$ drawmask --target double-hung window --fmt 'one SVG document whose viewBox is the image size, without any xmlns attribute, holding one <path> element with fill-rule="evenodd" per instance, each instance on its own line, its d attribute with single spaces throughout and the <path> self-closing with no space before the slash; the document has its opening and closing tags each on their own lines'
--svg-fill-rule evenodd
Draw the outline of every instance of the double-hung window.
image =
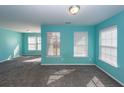
<svg viewBox="0 0 124 93">
<path fill-rule="evenodd" d="M 101 30 L 99 34 L 100 38 L 99 36 L 99 59 L 115 67 L 117 67 L 117 26 L 114 25 L 114 26 L 109 27 Z"/>
<path fill-rule="evenodd" d="M 88 32 L 75 32 L 74 35 L 74 56 L 77 57 L 87 57 L 88 55 Z"/>
<path fill-rule="evenodd" d="M 37 50 L 39 50 L 40 52 L 41 48 L 41 38 L 42 37 L 38 36 L 36 42 L 37 40 Z"/>
<path fill-rule="evenodd" d="M 36 50 L 40 51 L 41 49 L 41 37 L 39 36 L 29 36 L 28 39 L 28 50 L 31 51 L 36 51 Z"/>
<path fill-rule="evenodd" d="M 60 56 L 60 32 L 47 32 L 47 55 L 50 56 Z"/>
</svg>

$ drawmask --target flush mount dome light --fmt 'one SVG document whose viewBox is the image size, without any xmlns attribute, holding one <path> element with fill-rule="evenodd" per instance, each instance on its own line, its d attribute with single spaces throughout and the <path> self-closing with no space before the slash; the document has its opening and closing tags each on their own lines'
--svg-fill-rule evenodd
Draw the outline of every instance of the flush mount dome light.
<svg viewBox="0 0 124 93">
<path fill-rule="evenodd" d="M 80 6 L 78 5 L 72 5 L 74 6 L 70 6 L 69 9 L 69 13 L 73 15 L 75 15 L 79 12 L 80 8 Z"/>
</svg>

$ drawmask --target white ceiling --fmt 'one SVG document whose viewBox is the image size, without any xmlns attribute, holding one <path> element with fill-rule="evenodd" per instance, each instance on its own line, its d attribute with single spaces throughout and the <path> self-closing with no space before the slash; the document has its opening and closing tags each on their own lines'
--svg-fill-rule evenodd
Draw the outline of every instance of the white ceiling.
<svg viewBox="0 0 124 93">
<path fill-rule="evenodd" d="M 9 29 L 22 32 L 29 32 L 29 31 L 33 32 L 40 32 L 40 25 L 46 24 L 53 25 L 62 25 L 66 23 L 64 22 L 71 22 L 71 25 L 93 25 L 97 24 L 122 11 L 123 9 L 124 11 L 124 6 L 118 5 L 82 5 L 80 6 L 80 10 L 78 14 L 73 16 L 68 13 L 68 10 L 69 6 L 67 5 L 47 5 L 35 6 L 27 5 L 29 6 L 24 5 L 26 6 L 0 6 L 0 27 Z M 28 31 L 26 30 L 30 30 Z"/>
</svg>

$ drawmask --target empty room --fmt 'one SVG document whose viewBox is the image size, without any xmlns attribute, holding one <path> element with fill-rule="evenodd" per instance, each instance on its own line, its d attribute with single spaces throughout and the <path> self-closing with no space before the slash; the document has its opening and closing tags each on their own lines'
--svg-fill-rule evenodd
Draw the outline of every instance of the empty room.
<svg viewBox="0 0 124 93">
<path fill-rule="evenodd" d="M 124 46 L 124 6 L 122 5 L 19 5 L 21 6 L 13 5 L 1 5 L 0 8 L 0 87 L 124 87 L 124 81 Z"/>
</svg>

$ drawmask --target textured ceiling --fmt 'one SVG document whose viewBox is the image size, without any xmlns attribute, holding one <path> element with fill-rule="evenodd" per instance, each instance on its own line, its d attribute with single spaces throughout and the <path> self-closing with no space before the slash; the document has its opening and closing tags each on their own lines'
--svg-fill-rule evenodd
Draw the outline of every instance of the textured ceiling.
<svg viewBox="0 0 124 93">
<path fill-rule="evenodd" d="M 23 6 L 0 6 L 0 27 L 2 27 L 18 31 L 22 32 L 26 32 L 28 28 L 31 32 L 39 32 L 40 30 L 40 25 L 46 24 L 53 25 L 62 25 L 66 23 L 64 22 L 71 22 L 71 25 L 93 25 L 97 24 L 122 11 L 123 9 L 124 11 L 124 6 L 116 5 L 82 5 L 80 6 L 80 10 L 78 14 L 73 16 L 68 13 L 68 10 L 69 6 L 67 5 L 51 5 L 31 6 L 32 5 L 26 6 L 27 5 Z"/>
</svg>

